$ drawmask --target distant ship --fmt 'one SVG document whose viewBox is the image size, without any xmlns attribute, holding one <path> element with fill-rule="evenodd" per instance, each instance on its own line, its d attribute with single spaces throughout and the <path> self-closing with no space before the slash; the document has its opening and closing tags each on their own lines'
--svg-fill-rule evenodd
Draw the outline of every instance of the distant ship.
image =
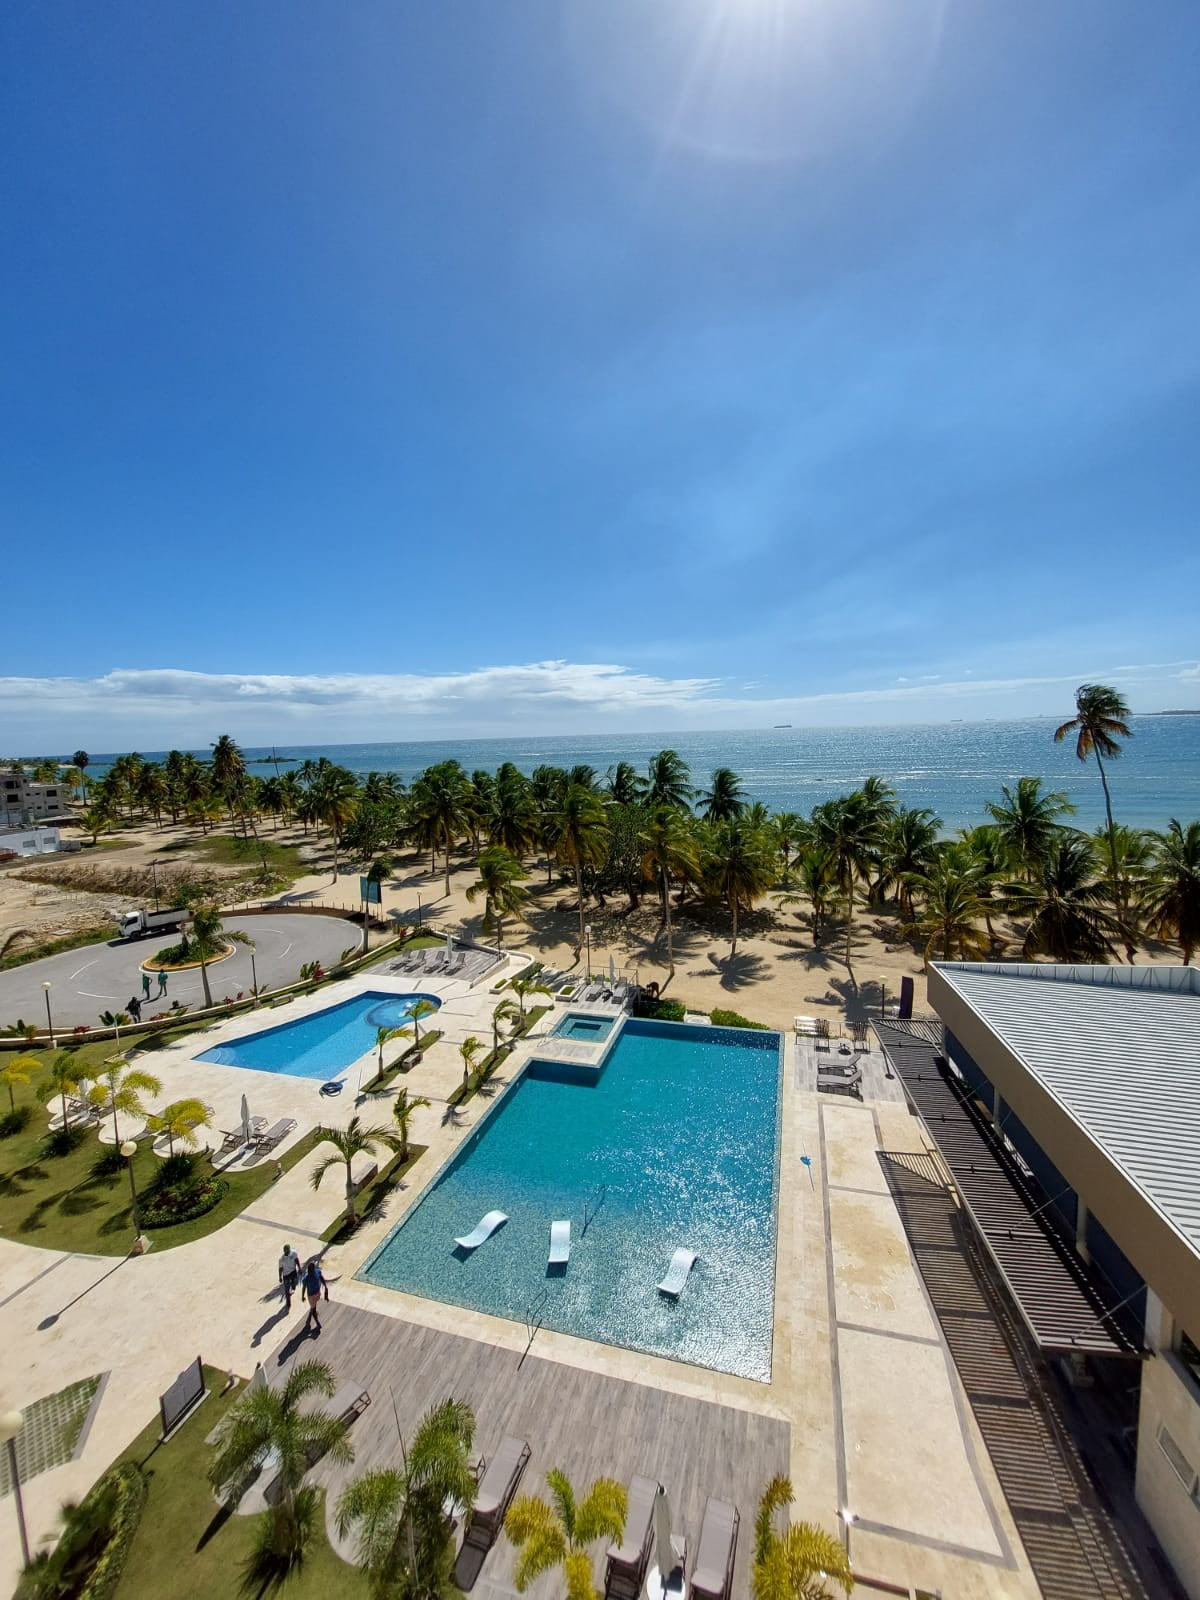
<svg viewBox="0 0 1200 1600">
<path fill-rule="evenodd" d="M 789 729 L 793 726 L 790 724 L 778 724 L 774 725 L 775 730 L 784 729 Z"/>
</svg>

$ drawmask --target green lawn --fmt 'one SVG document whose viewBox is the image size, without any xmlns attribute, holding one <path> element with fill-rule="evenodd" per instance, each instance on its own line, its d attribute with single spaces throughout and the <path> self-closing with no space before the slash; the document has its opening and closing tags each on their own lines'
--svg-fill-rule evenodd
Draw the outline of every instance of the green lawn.
<svg viewBox="0 0 1200 1600">
<path fill-rule="evenodd" d="M 264 855 L 270 875 L 290 884 L 313 869 L 301 859 L 298 848 L 274 842 L 269 833 L 260 833 L 259 840 L 214 833 L 188 842 L 185 848 L 200 861 L 218 865 L 240 867 L 261 872 Z"/>
<path fill-rule="evenodd" d="M 123 1255 L 134 1238 L 128 1168 L 123 1165 L 113 1171 L 113 1145 L 102 1145 L 94 1131 L 88 1131 L 75 1147 L 62 1154 L 50 1154 L 46 1139 L 50 1110 L 35 1098 L 36 1078 L 32 1084 L 15 1088 L 16 1105 L 30 1105 L 33 1115 L 24 1131 L 0 1139 L 0 1234 L 19 1242 L 46 1248 L 100 1254 Z M 229 1189 L 217 1205 L 203 1216 L 165 1228 L 147 1230 L 157 1251 L 199 1239 L 230 1221 L 275 1182 L 275 1163 L 269 1160 L 253 1170 L 228 1175 Z M 146 1140 L 133 1160 L 134 1179 L 140 1194 L 148 1187 L 161 1165 Z M 310 1134 L 280 1157 L 285 1171 L 314 1147 L 315 1134 Z M 95 1061 L 113 1053 L 112 1043 L 99 1042 L 79 1047 L 78 1056 Z M 153 1057 L 137 1063 L 153 1073 Z M 0 1105 L 6 1109 L 7 1095 L 0 1093 Z"/>
<path fill-rule="evenodd" d="M 207 1370 L 211 1394 L 167 1444 L 158 1446 L 159 1424 L 155 1418 L 121 1458 L 137 1462 L 149 1476 L 147 1503 L 112 1600 L 228 1600 L 241 1592 L 241 1567 L 251 1552 L 254 1518 L 222 1515 L 205 1479 L 212 1452 L 204 1441 L 245 1386 L 220 1397 L 218 1391 L 225 1375 Z M 363 1573 L 340 1560 L 323 1536 L 323 1531 L 314 1541 L 301 1569 L 279 1590 L 280 1600 L 366 1599 L 369 1590 Z"/>
</svg>

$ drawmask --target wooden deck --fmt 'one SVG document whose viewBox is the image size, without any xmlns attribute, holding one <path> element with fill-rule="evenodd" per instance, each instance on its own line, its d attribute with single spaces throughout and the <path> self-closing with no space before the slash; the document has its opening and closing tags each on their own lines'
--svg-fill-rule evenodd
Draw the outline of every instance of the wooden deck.
<svg viewBox="0 0 1200 1600">
<path fill-rule="evenodd" d="M 322 1305 L 323 1334 L 318 1338 L 292 1336 L 265 1364 L 273 1385 L 295 1362 L 319 1357 L 330 1364 L 339 1383 L 353 1378 L 369 1390 L 373 1402 L 350 1429 L 357 1460 L 349 1470 L 320 1464 L 311 1476 L 327 1487 L 329 1508 L 350 1478 L 368 1468 L 398 1461 L 396 1419 L 407 1438 L 429 1407 L 450 1396 L 468 1402 L 477 1416 L 476 1449 L 488 1457 L 505 1433 L 527 1439 L 532 1455 L 518 1491 L 544 1493 L 546 1469 L 560 1466 L 581 1492 L 597 1476 L 612 1476 L 625 1483 L 636 1473 L 660 1479 L 668 1493 L 676 1529 L 687 1532 L 690 1560 L 695 1551 L 706 1498 L 711 1494 L 734 1503 L 742 1513 L 733 1595 L 749 1595 L 754 1516 L 761 1493 L 771 1475 L 789 1471 L 790 1426 L 783 1421 L 630 1382 L 530 1354 L 519 1368 L 515 1352 L 335 1302 Z M 502 1536 L 489 1552 L 471 1591 L 480 1600 L 512 1595 L 513 1549 Z M 561 1594 L 561 1574 L 549 1573 L 527 1591 L 538 1600 Z M 597 1546 L 594 1570 L 599 1585 L 603 1580 L 603 1550 Z"/>
<path fill-rule="evenodd" d="M 817 1039 L 804 1035 L 795 1038 L 794 1087 L 805 1092 L 828 1092 L 841 1098 L 837 1085 L 837 1079 L 828 1073 L 820 1074 L 818 1069 L 851 1065 L 862 1071 L 860 1088 L 862 1101 L 892 1101 L 903 1103 L 905 1098 L 902 1084 L 894 1074 L 890 1075 L 890 1066 L 873 1032 L 867 1032 L 871 1049 L 858 1048 L 848 1037 L 823 1041 L 827 1048 L 817 1049 Z"/>
</svg>

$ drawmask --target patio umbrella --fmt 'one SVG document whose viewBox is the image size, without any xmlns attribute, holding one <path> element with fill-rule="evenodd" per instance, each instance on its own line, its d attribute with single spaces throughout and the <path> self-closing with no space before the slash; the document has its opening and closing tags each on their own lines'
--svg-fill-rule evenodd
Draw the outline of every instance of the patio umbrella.
<svg viewBox="0 0 1200 1600">
<path fill-rule="evenodd" d="M 454 947 L 453 938 L 452 934 L 448 933 L 446 936 L 446 943 L 445 947 L 447 952 L 452 952 Z"/>
<path fill-rule="evenodd" d="M 616 970 L 614 956 L 610 953 L 609 960 L 609 978 L 610 984 L 616 982 Z"/>
<path fill-rule="evenodd" d="M 240 1106 L 242 1130 L 244 1142 L 249 1143 L 251 1135 L 251 1122 L 250 1111 L 247 1096 L 243 1094 Z"/>
<path fill-rule="evenodd" d="M 665 1490 L 660 1488 L 654 1504 L 655 1557 L 658 1570 L 658 1581 L 660 1592 L 664 1594 L 671 1592 L 668 1586 L 676 1568 L 679 1564 L 671 1534 L 671 1511 Z"/>
</svg>

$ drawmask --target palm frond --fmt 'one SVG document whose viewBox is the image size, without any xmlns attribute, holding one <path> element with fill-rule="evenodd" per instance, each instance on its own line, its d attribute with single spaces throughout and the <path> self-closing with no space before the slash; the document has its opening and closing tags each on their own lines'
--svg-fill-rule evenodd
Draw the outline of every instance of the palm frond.
<svg viewBox="0 0 1200 1600">
<path fill-rule="evenodd" d="M 551 1498 L 568 1541 L 573 1542 L 575 1537 L 576 1505 L 573 1488 L 568 1478 L 560 1469 L 554 1468 L 546 1472 L 546 1480 L 551 1494 Z"/>
<path fill-rule="evenodd" d="M 777 1474 L 769 1481 L 760 1501 L 755 1524 L 755 1563 L 764 1560 L 774 1538 L 772 1526 L 773 1517 L 777 1511 L 791 1504 L 794 1498 L 794 1492 L 790 1479 L 783 1475 Z"/>
<path fill-rule="evenodd" d="M 602 1537 L 618 1543 L 624 1534 L 628 1505 L 627 1491 L 623 1485 L 611 1479 L 599 1478 L 593 1483 L 586 1496 L 576 1509 L 574 1540 L 577 1544 L 584 1545 Z"/>
<path fill-rule="evenodd" d="M 585 1551 L 573 1550 L 566 1555 L 564 1562 L 564 1567 L 566 1582 L 566 1600 L 598 1600 L 597 1592 L 593 1581 L 591 1561 Z"/>
<path fill-rule="evenodd" d="M 522 1593 L 542 1573 L 561 1563 L 566 1556 L 566 1543 L 562 1527 L 554 1510 L 538 1496 L 524 1496 L 515 1500 L 506 1515 L 504 1525 L 505 1533 L 520 1552 L 514 1573 L 514 1586 Z"/>
</svg>

